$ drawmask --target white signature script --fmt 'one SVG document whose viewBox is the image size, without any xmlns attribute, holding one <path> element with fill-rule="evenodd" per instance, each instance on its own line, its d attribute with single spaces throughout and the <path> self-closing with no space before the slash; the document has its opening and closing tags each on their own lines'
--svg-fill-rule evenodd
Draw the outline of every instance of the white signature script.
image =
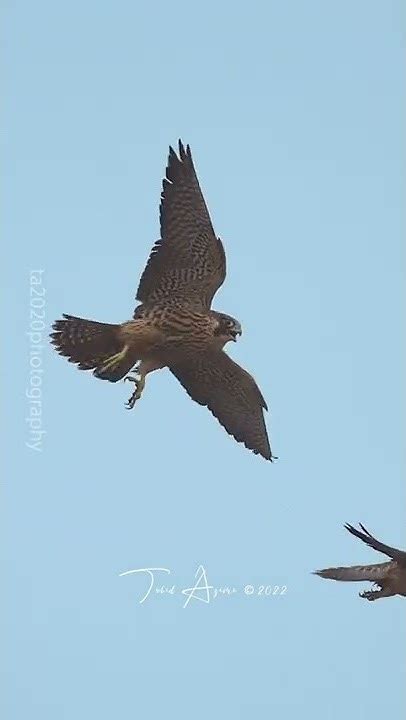
<svg viewBox="0 0 406 720">
<path fill-rule="evenodd" d="M 260 596 L 269 597 L 277 595 L 284 595 L 287 591 L 286 585 L 257 585 L 247 584 L 239 587 L 233 586 L 215 586 L 208 583 L 206 568 L 202 565 L 199 565 L 195 574 L 195 582 L 193 586 L 185 588 L 178 587 L 174 584 L 163 585 L 158 583 L 156 576 L 160 573 L 172 574 L 169 568 L 158 567 L 140 568 L 126 571 L 119 574 L 120 577 L 135 574 L 144 574 L 148 579 L 148 587 L 139 602 L 140 605 L 145 602 L 152 592 L 159 595 L 174 595 L 179 593 L 187 597 L 182 608 L 186 608 L 192 599 L 208 604 L 217 598 L 235 595 L 239 593 L 248 596 Z"/>
</svg>

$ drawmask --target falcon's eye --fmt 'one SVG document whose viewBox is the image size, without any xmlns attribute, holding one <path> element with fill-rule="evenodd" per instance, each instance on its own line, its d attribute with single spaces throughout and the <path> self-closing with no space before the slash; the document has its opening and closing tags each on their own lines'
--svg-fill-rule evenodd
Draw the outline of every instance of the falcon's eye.
<svg viewBox="0 0 406 720">
<path fill-rule="evenodd" d="M 226 327 L 229 328 L 233 328 L 234 326 L 234 321 L 232 320 L 227 320 L 226 323 Z"/>
</svg>

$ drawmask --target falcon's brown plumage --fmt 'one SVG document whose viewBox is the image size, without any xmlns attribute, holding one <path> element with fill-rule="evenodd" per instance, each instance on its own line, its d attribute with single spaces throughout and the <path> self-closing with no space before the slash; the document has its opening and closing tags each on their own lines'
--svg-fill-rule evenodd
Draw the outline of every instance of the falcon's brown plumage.
<svg viewBox="0 0 406 720">
<path fill-rule="evenodd" d="M 224 345 L 241 334 L 241 325 L 233 317 L 211 310 L 212 299 L 226 277 L 226 259 L 222 242 L 215 234 L 196 174 L 189 145 L 185 148 L 179 140 L 179 157 L 171 147 L 161 196 L 160 215 L 161 238 L 155 243 L 140 281 L 136 297 L 141 303 L 135 310 L 132 320 L 116 325 L 101 323 L 67 315 L 53 324 L 52 342 L 58 351 L 81 369 L 92 370 L 96 377 L 114 382 L 123 378 L 135 381 L 136 389 L 128 403 L 130 409 L 141 395 L 147 373 L 167 366 L 197 403 L 207 406 L 227 431 L 248 448 L 269 460 L 273 459 L 262 411 L 268 408 L 252 376 L 229 358 L 223 350 Z M 137 377 L 127 375 L 133 367 Z"/>
<path fill-rule="evenodd" d="M 390 557 L 391 561 L 372 565 L 341 567 L 323 569 L 314 573 L 324 578 L 345 581 L 371 581 L 379 589 L 360 593 L 360 597 L 372 601 L 382 597 L 388 597 L 396 595 L 406 596 L 406 552 L 393 548 L 382 543 L 373 537 L 361 523 L 360 525 L 361 531 L 346 523 L 345 528 L 352 534 L 374 549 Z"/>
</svg>

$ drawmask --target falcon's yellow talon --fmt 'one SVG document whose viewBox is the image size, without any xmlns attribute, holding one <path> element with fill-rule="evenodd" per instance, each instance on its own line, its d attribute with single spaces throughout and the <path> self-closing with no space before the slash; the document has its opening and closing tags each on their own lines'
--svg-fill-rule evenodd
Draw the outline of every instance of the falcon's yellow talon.
<svg viewBox="0 0 406 720">
<path fill-rule="evenodd" d="M 127 409 L 132 409 L 134 406 L 136 401 L 140 399 L 143 390 L 145 386 L 145 377 L 141 376 L 139 380 L 135 377 L 130 375 L 124 378 L 124 379 L 135 383 L 136 388 L 134 392 L 129 399 L 126 404 Z"/>
<path fill-rule="evenodd" d="M 104 364 L 99 371 L 105 373 L 108 369 L 113 367 L 122 361 L 126 355 L 129 348 L 128 344 L 124 346 L 123 350 L 110 357 Z"/>
</svg>

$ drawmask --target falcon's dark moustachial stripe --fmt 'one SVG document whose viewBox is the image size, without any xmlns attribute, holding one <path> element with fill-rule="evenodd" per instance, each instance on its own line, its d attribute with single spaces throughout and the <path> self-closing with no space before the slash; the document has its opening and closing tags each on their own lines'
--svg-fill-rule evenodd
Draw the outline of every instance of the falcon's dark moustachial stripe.
<svg viewBox="0 0 406 720">
<path fill-rule="evenodd" d="M 58 352 L 83 370 L 92 370 L 96 377 L 114 382 L 126 377 L 135 382 L 136 389 L 129 401 L 129 408 L 141 397 L 147 374 L 167 366 L 195 401 L 207 407 L 229 433 L 251 450 L 269 460 L 273 459 L 264 419 L 265 401 L 252 376 L 231 359 L 223 350 L 226 343 L 235 340 L 242 333 L 240 323 L 231 316 L 211 309 L 213 297 L 226 278 L 226 257 L 222 241 L 216 236 L 195 170 L 190 147 L 179 142 L 178 155 L 171 147 L 162 189 L 160 208 L 160 238 L 153 247 L 139 283 L 136 297 L 139 302 L 132 319 L 120 324 L 102 323 L 67 315 L 54 323 L 51 340 Z M 128 374 L 133 368 L 137 377 Z"/>
</svg>

